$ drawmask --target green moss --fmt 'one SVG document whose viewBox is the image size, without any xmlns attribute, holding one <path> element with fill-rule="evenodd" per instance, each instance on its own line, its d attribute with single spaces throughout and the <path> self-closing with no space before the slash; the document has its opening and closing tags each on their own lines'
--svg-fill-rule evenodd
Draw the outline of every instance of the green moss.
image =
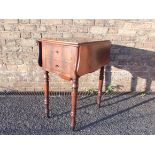
<svg viewBox="0 0 155 155">
<path fill-rule="evenodd" d="M 111 85 L 113 84 L 109 84 L 106 89 L 105 92 L 105 93 L 109 93 L 114 91 L 114 86 Z"/>
<path fill-rule="evenodd" d="M 93 94 L 97 92 L 98 91 L 94 88 L 89 88 L 91 89 L 87 89 L 86 92 L 89 94 Z"/>
</svg>

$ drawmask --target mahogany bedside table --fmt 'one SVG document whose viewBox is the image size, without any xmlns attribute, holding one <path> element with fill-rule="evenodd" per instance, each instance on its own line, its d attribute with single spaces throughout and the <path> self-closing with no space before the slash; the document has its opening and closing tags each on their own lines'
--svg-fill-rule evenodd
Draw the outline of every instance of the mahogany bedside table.
<svg viewBox="0 0 155 155">
<path fill-rule="evenodd" d="M 48 73 L 51 72 L 55 73 L 61 77 L 62 78 L 66 80 L 72 81 L 72 90 L 71 97 L 72 95 L 71 106 L 71 126 L 74 131 L 75 126 L 76 112 L 76 108 L 78 89 L 78 80 L 82 75 L 96 71 L 98 69 L 100 69 L 99 82 L 98 90 L 97 103 L 99 107 L 100 105 L 101 98 L 102 92 L 102 88 L 104 76 L 104 65 L 108 64 L 110 60 L 110 54 L 111 42 L 107 40 L 106 41 L 102 41 L 84 40 L 79 38 L 77 39 L 59 40 L 47 39 L 43 39 L 38 41 L 39 45 L 39 64 L 44 70 L 44 81 L 45 79 L 44 87 L 45 101 L 44 99 L 45 107 L 45 112 L 48 118 L 49 116 L 49 77 Z"/>
</svg>

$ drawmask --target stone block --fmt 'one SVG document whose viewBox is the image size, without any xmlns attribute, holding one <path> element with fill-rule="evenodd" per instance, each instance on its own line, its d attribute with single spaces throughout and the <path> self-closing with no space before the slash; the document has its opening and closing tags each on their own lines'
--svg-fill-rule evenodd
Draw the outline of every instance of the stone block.
<svg viewBox="0 0 155 155">
<path fill-rule="evenodd" d="M 74 25 L 86 25 L 89 26 L 87 25 L 92 26 L 95 24 L 95 21 L 92 19 L 74 19 L 73 22 Z"/>
<path fill-rule="evenodd" d="M 108 30 L 108 28 L 107 27 L 95 26 L 90 28 L 90 32 L 93 34 L 106 34 Z"/>
<path fill-rule="evenodd" d="M 62 19 L 42 19 L 41 22 L 41 24 L 52 25 L 62 25 Z"/>
</svg>

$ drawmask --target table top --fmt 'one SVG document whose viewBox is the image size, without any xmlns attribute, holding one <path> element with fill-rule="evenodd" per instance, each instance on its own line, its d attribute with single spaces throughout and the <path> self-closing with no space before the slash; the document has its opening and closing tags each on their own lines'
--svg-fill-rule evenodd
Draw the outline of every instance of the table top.
<svg viewBox="0 0 155 155">
<path fill-rule="evenodd" d="M 46 42 L 60 44 L 66 44 L 77 45 L 86 44 L 100 42 L 109 42 L 110 44 L 110 41 L 108 40 L 100 40 L 102 39 L 98 40 L 100 39 L 86 38 L 58 38 L 60 39 L 56 38 L 46 38 L 38 40 L 41 42 Z"/>
</svg>

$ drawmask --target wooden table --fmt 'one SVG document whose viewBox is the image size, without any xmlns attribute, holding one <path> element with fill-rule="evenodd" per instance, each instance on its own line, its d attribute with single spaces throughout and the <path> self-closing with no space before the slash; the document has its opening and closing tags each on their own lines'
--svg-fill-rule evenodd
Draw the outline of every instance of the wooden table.
<svg viewBox="0 0 155 155">
<path fill-rule="evenodd" d="M 97 103 L 99 107 L 100 105 L 101 98 L 102 92 L 102 88 L 104 76 L 104 66 L 109 63 L 110 58 L 110 54 L 111 42 L 107 40 L 103 41 L 96 41 L 88 39 L 85 39 L 77 38 L 75 39 L 60 40 L 50 39 L 43 39 L 38 41 L 39 45 L 39 64 L 44 70 L 44 81 L 45 79 L 44 87 L 45 101 L 44 99 L 45 107 L 45 112 L 48 118 L 49 116 L 49 77 L 48 73 L 51 72 L 55 73 L 61 77 L 62 78 L 66 80 L 72 81 L 72 90 L 71 97 L 72 95 L 71 108 L 71 126 L 74 131 L 76 120 L 76 108 L 77 100 L 78 88 L 78 84 L 79 78 L 83 75 L 96 71 L 98 69 L 100 69 L 99 82 L 98 90 Z"/>
</svg>

